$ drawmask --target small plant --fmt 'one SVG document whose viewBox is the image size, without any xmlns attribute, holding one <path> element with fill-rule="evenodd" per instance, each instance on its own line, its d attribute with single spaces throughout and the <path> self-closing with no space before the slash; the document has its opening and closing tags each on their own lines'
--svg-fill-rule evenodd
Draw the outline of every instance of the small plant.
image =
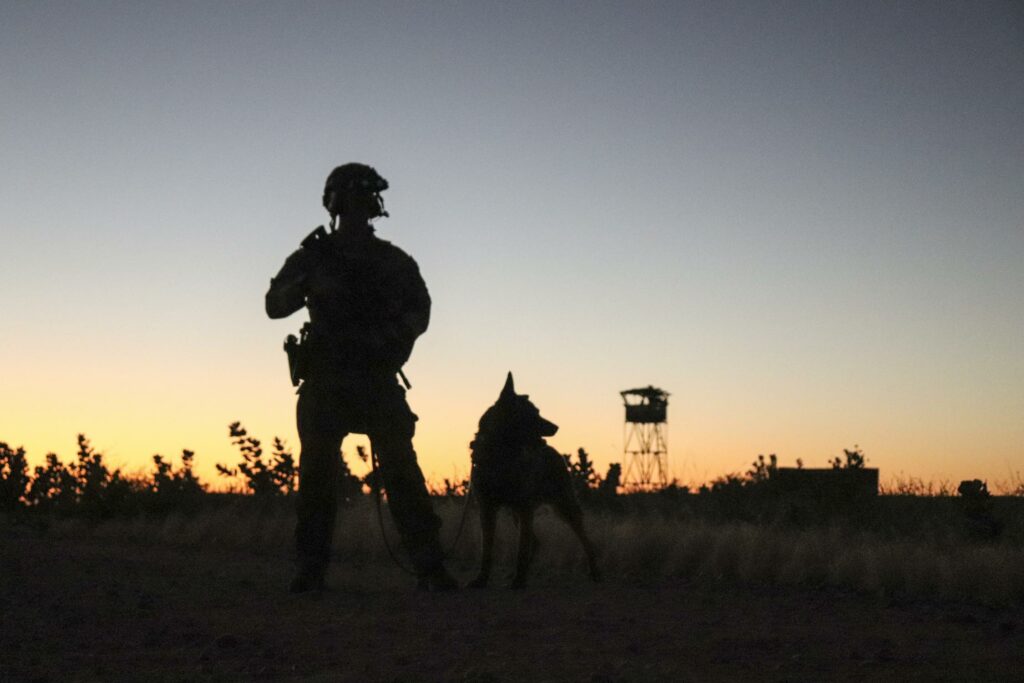
<svg viewBox="0 0 1024 683">
<path fill-rule="evenodd" d="M 768 483 L 778 470 L 777 458 L 776 454 L 770 454 L 767 459 L 760 453 L 746 474 L 747 481 L 754 485 Z"/>
<path fill-rule="evenodd" d="M 728 493 L 741 490 L 744 486 L 747 480 L 746 478 L 737 473 L 729 473 L 713 479 L 709 484 L 703 484 L 699 487 L 698 492 L 703 495 Z"/>
<path fill-rule="evenodd" d="M 994 517 L 991 496 L 988 490 L 987 483 L 981 480 L 976 479 L 962 481 L 957 490 L 960 496 L 961 509 L 966 522 L 968 535 L 977 539 L 986 540 L 996 538 L 1002 532 L 1003 523 Z"/>
<path fill-rule="evenodd" d="M 372 461 L 371 454 L 364 446 L 360 445 L 357 448 L 357 456 L 365 463 L 369 462 L 371 466 L 370 471 L 361 479 L 361 484 L 366 486 L 372 495 L 379 495 L 384 489 L 384 484 L 382 476 Z"/>
<path fill-rule="evenodd" d="M 838 457 L 831 460 L 830 463 L 833 469 L 862 469 L 865 467 L 867 460 L 862 450 L 855 444 L 852 450 L 844 449 L 844 454 L 845 460 Z"/>
<path fill-rule="evenodd" d="M 45 458 L 45 466 L 35 466 L 34 471 L 34 476 L 28 492 L 29 502 L 38 509 L 45 510 L 66 510 L 74 505 L 76 498 L 76 480 L 71 470 L 64 465 L 55 453 L 48 453 Z"/>
<path fill-rule="evenodd" d="M 357 476 L 353 474 L 344 456 L 344 452 L 340 454 L 341 459 L 338 478 L 338 486 L 339 496 L 341 500 L 347 503 L 351 503 L 359 499 L 363 493 L 363 481 Z M 360 445 L 357 448 L 357 455 L 365 462 L 369 458 L 364 447 Z"/>
<path fill-rule="evenodd" d="M 119 469 L 110 470 L 103 461 L 103 454 L 95 450 L 83 433 L 77 436 L 78 450 L 75 461 L 66 467 L 55 453 L 47 454 L 45 466 L 37 466 L 34 470 L 34 477 L 28 489 L 27 500 L 40 510 L 55 510 L 66 513 L 75 512 L 95 517 L 103 517 L 125 510 L 137 488 L 136 482 L 122 476 Z"/>
<path fill-rule="evenodd" d="M 217 463 L 216 468 L 222 476 L 235 477 L 240 475 L 244 477 L 246 486 L 254 496 L 264 498 L 291 494 L 297 487 L 298 470 L 291 452 L 280 438 L 274 437 L 273 445 L 272 461 L 268 463 L 263 458 L 263 451 L 260 440 L 250 436 L 240 422 L 235 422 L 229 425 L 229 435 L 234 445 L 240 449 L 241 461 L 234 469 Z"/>
<path fill-rule="evenodd" d="M 957 490 L 960 496 L 965 500 L 975 502 L 987 501 L 990 497 L 990 493 L 988 490 L 987 483 L 981 480 L 976 479 L 974 480 L 965 480 L 960 483 Z"/>
<path fill-rule="evenodd" d="M 158 454 L 153 456 L 154 470 L 151 479 L 145 481 L 144 486 L 150 495 L 153 506 L 162 510 L 168 510 L 182 508 L 194 508 L 205 491 L 204 487 L 193 473 L 194 452 L 186 449 L 182 451 L 182 464 L 180 469 L 175 470 L 171 463 Z"/>
<path fill-rule="evenodd" d="M 578 448 L 577 453 L 577 459 L 574 463 L 571 456 L 562 454 L 570 474 L 574 489 L 580 501 L 585 501 L 600 484 L 600 478 L 597 474 L 589 455 L 584 448 Z"/>
<path fill-rule="evenodd" d="M 600 496 L 604 499 L 611 499 L 616 497 L 621 484 L 622 469 L 620 463 L 611 463 L 604 478 L 600 483 L 598 488 Z"/>
<path fill-rule="evenodd" d="M 27 461 L 24 448 L 20 447 L 16 449 L 12 448 L 5 442 L 0 442 L 0 511 L 13 511 L 25 505 L 30 483 L 30 479 Z"/>
<path fill-rule="evenodd" d="M 119 469 L 110 470 L 103 461 L 103 454 L 94 448 L 84 434 L 77 435 L 78 450 L 76 461 L 71 467 L 76 483 L 76 499 L 78 510 L 88 516 L 105 517 L 119 511 L 123 511 L 134 491 L 134 482 L 123 477 Z"/>
<path fill-rule="evenodd" d="M 440 497 L 453 498 L 464 498 L 470 487 L 469 479 L 465 478 L 461 480 L 444 478 L 442 487 L 431 487 L 430 491 L 432 495 Z"/>
</svg>

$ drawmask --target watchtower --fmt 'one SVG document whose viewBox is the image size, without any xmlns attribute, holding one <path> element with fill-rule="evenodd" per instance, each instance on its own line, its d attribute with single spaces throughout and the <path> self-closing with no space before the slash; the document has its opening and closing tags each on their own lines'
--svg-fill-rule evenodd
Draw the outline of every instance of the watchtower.
<svg viewBox="0 0 1024 683">
<path fill-rule="evenodd" d="M 626 464 L 623 486 L 637 490 L 652 490 L 666 486 L 668 482 L 667 451 L 667 413 L 668 393 L 652 386 L 620 391 L 625 406 L 624 441 L 624 460 Z"/>
</svg>

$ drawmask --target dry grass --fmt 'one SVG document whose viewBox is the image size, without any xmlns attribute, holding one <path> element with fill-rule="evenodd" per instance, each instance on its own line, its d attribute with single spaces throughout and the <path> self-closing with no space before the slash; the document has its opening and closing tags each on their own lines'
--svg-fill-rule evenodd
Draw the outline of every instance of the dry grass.
<svg viewBox="0 0 1024 683">
<path fill-rule="evenodd" d="M 962 600 L 990 604 L 1014 604 L 1024 599 L 1024 550 L 1016 543 L 953 543 L 947 538 L 921 539 L 883 535 L 839 526 L 806 528 L 668 518 L 660 515 L 620 515 L 590 514 L 586 523 L 599 550 L 603 571 L 610 581 L 645 583 L 680 580 L 712 584 L 830 586 L 871 594 L 896 597 Z M 285 555 L 290 552 L 294 519 L 290 504 L 283 502 L 270 507 L 228 503 L 193 515 L 113 520 L 94 525 L 72 520 L 53 523 L 49 533 L 181 546 L 237 549 L 258 554 Z M 373 504 L 368 499 L 340 511 L 334 544 L 336 558 L 356 568 L 391 566 Z M 531 577 L 538 584 L 586 581 L 585 560 L 578 543 L 564 523 L 544 510 L 538 516 L 536 530 L 541 542 Z M 448 564 L 455 572 L 467 578 L 476 570 L 479 554 L 479 529 L 473 509 Z M 514 560 L 515 533 L 511 519 L 500 518 L 496 548 L 496 571 L 511 570 Z M 442 500 L 436 506 L 444 521 L 443 535 L 446 547 L 450 547 L 463 510 L 458 502 Z M 398 545 L 395 529 L 386 519 L 385 528 L 392 545 Z"/>
</svg>

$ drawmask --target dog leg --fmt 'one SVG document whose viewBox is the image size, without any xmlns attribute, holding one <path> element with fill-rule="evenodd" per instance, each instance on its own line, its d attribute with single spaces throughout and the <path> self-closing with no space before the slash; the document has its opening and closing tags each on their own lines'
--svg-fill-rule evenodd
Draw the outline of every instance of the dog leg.
<svg viewBox="0 0 1024 683">
<path fill-rule="evenodd" d="M 497 507 L 481 502 L 480 509 L 482 540 L 482 552 L 481 567 L 478 575 L 468 586 L 475 588 L 485 588 L 489 580 L 493 559 L 493 550 L 497 511 Z"/>
<path fill-rule="evenodd" d="M 600 571 L 597 566 L 595 549 L 584 531 L 582 510 L 576 501 L 559 503 L 556 507 L 556 511 L 569 525 L 582 544 L 588 563 L 589 576 L 593 581 L 598 582 L 602 579 Z"/>
<path fill-rule="evenodd" d="M 533 532 L 533 510 L 524 510 L 519 516 L 519 545 L 517 559 L 517 569 L 510 588 L 518 589 L 525 587 L 529 567 L 532 561 L 537 542 L 536 538 Z"/>
</svg>

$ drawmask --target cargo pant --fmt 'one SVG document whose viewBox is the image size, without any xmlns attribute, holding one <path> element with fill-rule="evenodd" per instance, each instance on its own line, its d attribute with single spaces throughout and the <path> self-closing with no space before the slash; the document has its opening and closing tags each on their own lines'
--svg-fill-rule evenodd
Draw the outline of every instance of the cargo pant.
<svg viewBox="0 0 1024 683">
<path fill-rule="evenodd" d="M 443 555 L 439 539 L 440 520 L 434 512 L 412 443 L 417 418 L 407 404 L 404 389 L 392 378 L 386 380 L 343 382 L 307 382 L 301 388 L 297 408 L 297 424 L 301 444 L 299 489 L 297 506 L 296 547 L 299 564 L 311 569 L 324 569 L 329 562 L 338 501 L 338 484 L 341 443 L 349 433 L 366 434 L 376 455 L 391 514 L 414 567 L 420 575 L 426 575 L 442 567 Z"/>
</svg>

